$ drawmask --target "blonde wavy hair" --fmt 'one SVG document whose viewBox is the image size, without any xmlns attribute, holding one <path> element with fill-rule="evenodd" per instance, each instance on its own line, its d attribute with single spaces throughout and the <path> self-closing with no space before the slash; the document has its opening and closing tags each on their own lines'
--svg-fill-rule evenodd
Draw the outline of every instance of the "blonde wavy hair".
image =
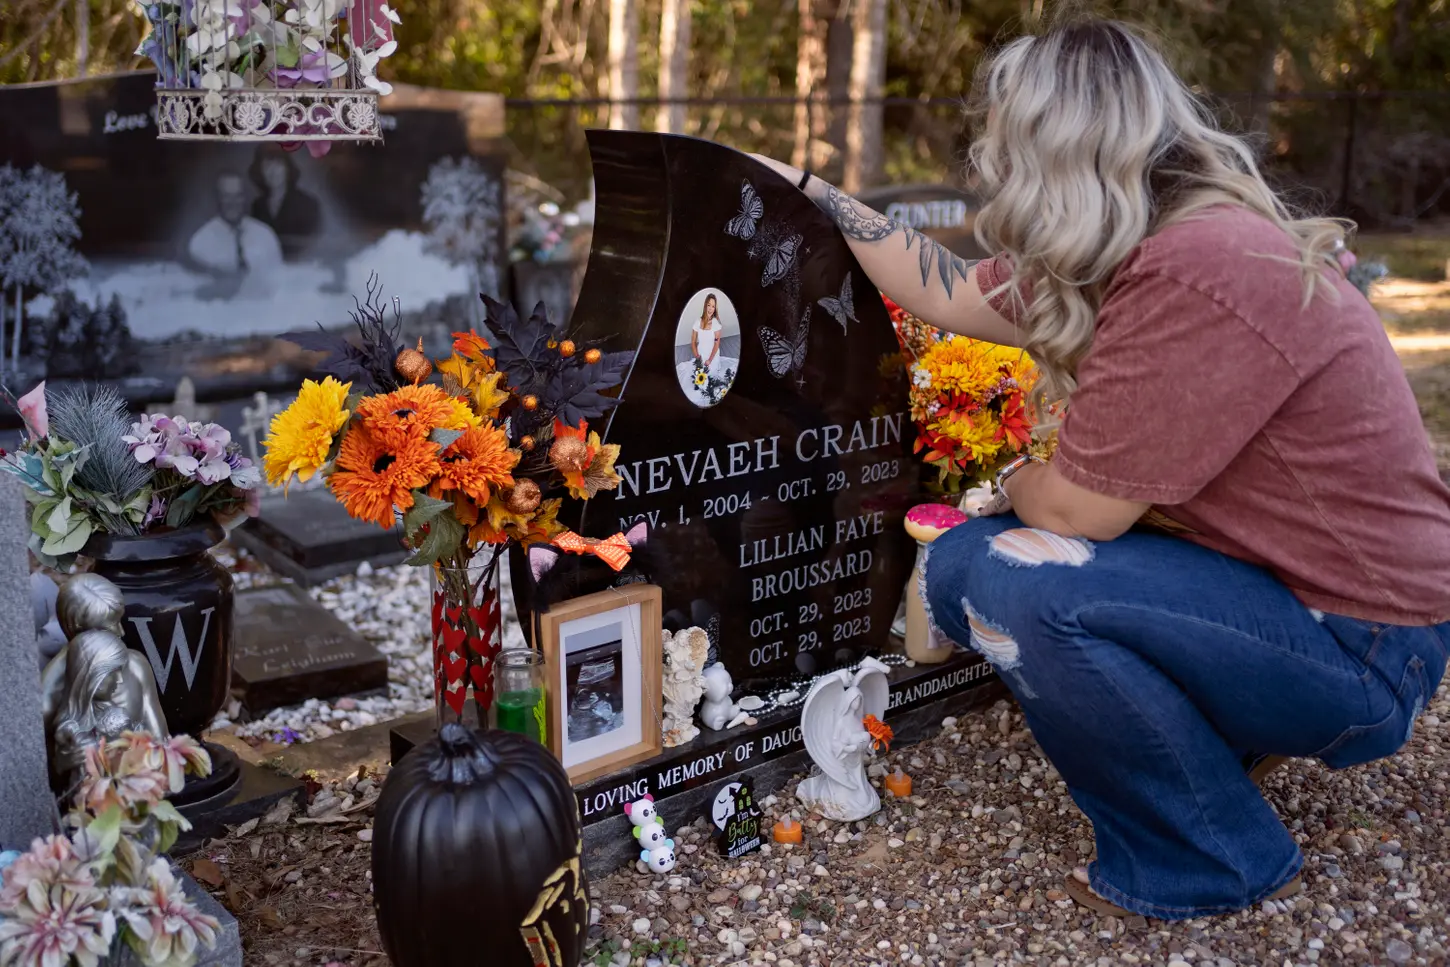
<svg viewBox="0 0 1450 967">
<path fill-rule="evenodd" d="M 1266 183 L 1246 142 L 1219 129 L 1206 105 L 1189 90 L 1155 47 L 1124 23 L 1094 18 L 1070 21 L 1006 45 L 979 69 L 969 110 L 976 126 L 969 159 L 986 202 L 976 219 L 975 234 L 986 250 L 1004 252 L 1014 261 L 1013 298 L 1031 292 L 1022 317 L 1028 351 L 1042 370 L 1034 402 L 1067 401 L 1076 387 L 1075 369 L 1092 344 L 1098 311 L 1114 271 L 1143 239 L 1169 224 L 1225 203 L 1249 208 L 1280 227 L 1297 247 L 1306 307 L 1321 292 L 1331 299 L 1338 295 L 1325 270 L 1339 271 L 1335 255 L 1353 224 L 1337 219 L 1295 217 Z"/>
</svg>

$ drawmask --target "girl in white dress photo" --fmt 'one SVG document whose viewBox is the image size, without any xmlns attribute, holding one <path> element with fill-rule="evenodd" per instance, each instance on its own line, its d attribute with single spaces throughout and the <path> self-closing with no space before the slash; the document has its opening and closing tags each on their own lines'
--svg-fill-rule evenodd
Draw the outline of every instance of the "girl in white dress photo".
<svg viewBox="0 0 1450 967">
<path fill-rule="evenodd" d="M 692 403 L 703 408 L 719 404 L 728 391 L 738 370 L 740 350 L 740 329 L 735 309 L 728 296 L 719 290 L 703 289 L 693 295 L 682 310 L 678 323 L 676 337 L 676 367 L 681 388 Z"/>
</svg>

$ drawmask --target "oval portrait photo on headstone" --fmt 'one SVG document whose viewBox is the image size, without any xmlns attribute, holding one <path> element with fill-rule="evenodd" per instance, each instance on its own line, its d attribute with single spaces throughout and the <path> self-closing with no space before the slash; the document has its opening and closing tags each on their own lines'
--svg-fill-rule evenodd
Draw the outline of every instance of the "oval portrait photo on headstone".
<svg viewBox="0 0 1450 967">
<path fill-rule="evenodd" d="M 720 403 L 728 392 L 738 371 L 741 346 L 739 320 L 732 302 L 720 289 L 706 288 L 698 291 L 690 298 L 680 316 L 675 339 L 677 375 L 683 392 L 697 407 L 706 408 Z"/>
</svg>

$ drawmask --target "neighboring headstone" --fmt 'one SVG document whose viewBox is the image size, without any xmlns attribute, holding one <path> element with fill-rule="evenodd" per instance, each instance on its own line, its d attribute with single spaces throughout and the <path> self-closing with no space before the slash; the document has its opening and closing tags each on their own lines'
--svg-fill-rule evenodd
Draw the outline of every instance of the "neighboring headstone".
<svg viewBox="0 0 1450 967">
<path fill-rule="evenodd" d="M 909 186 L 886 186 L 863 192 L 858 198 L 874 209 L 927 235 L 964 259 L 980 259 L 988 256 L 974 238 L 974 222 L 981 203 L 969 193 L 948 185 L 913 185 Z"/>
<path fill-rule="evenodd" d="M 226 383 L 239 394 L 277 383 L 277 369 L 300 378 L 315 360 L 260 338 L 319 324 L 334 331 L 351 331 L 352 297 L 370 272 L 378 272 L 387 300 L 399 296 L 404 339 L 409 343 L 437 321 L 459 330 L 474 322 L 480 289 L 495 293 L 507 266 L 505 231 L 507 149 L 503 98 L 500 94 L 430 89 L 398 84 L 378 104 L 384 142 L 316 158 L 266 141 L 192 142 L 157 139 L 155 71 L 146 70 L 54 82 L 0 86 L 0 167 L 10 163 L 25 174 L 22 184 L 0 186 L 0 194 L 18 191 L 44 198 L 52 216 L 34 226 L 0 225 L 0 250 L 46 248 L 45 270 L 5 273 L 7 304 L 26 306 L 18 339 L 22 368 L 36 379 L 114 380 L 134 400 L 142 389 L 157 411 L 168 404 L 176 380 L 189 375 L 205 397 L 208 384 Z M 81 296 L 71 295 L 68 281 L 85 275 Z M 19 391 L 31 386 L 11 373 L 6 382 Z M 50 308 L 31 307 L 46 292 Z"/>
<path fill-rule="evenodd" d="M 210 422 L 214 419 L 214 407 L 197 404 L 195 384 L 190 376 L 183 376 L 177 383 L 174 398 L 164 411 L 168 416 L 181 417 L 189 421 L 205 423 Z"/>
<path fill-rule="evenodd" d="M 272 569 L 308 586 L 354 571 L 364 560 L 376 567 L 398 564 L 408 555 L 401 542 L 401 528 L 385 531 L 373 524 L 352 518 L 325 488 L 320 473 L 306 482 L 294 482 L 285 495 L 281 489 L 269 487 L 262 499 L 260 515 L 232 532 L 232 541 L 257 556 Z M 248 456 L 259 464 L 264 451 L 266 434 L 273 417 L 285 407 L 281 401 L 272 399 L 265 392 L 256 392 L 251 405 L 243 408 L 239 433 Z"/>
<path fill-rule="evenodd" d="M 57 830 L 58 817 L 49 787 L 34 620 L 27 557 L 28 516 L 20 485 L 10 475 L 0 475 L 0 849 L 27 849 L 32 839 Z"/>
<path fill-rule="evenodd" d="M 232 688 L 252 714 L 314 698 L 323 698 L 387 688 L 388 660 L 371 644 L 297 586 L 288 584 L 254 588 L 237 593 L 235 604 Z"/>
<path fill-rule="evenodd" d="M 260 516 L 235 529 L 230 536 L 233 543 L 251 552 L 276 572 L 309 586 L 352 572 L 364 561 L 377 568 L 401 563 L 410 553 L 403 547 L 401 527 L 385 531 L 374 524 L 352 518 L 327 490 L 293 490 L 290 495 L 270 494 L 262 498 Z"/>
<path fill-rule="evenodd" d="M 915 555 L 900 521 L 916 498 L 918 475 L 898 344 L 878 292 L 829 218 L 790 184 L 747 156 L 716 144 L 686 137 L 617 131 L 589 133 L 598 191 L 593 246 L 574 320 L 583 339 L 604 339 L 608 349 L 638 350 L 619 404 L 602 429 L 608 442 L 620 445 L 618 490 L 587 503 L 571 523 L 591 537 L 606 537 L 642 519 L 651 523 L 650 541 L 667 563 L 653 581 L 663 587 L 667 612 L 706 598 L 721 611 L 720 657 L 739 686 L 836 667 L 888 646 L 890 627 Z"/>
</svg>

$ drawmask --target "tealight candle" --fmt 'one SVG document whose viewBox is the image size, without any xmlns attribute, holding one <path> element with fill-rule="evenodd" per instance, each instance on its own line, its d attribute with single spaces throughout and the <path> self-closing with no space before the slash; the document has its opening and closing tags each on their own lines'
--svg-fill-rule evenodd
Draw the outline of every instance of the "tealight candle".
<svg viewBox="0 0 1450 967">
<path fill-rule="evenodd" d="M 901 767 L 897 766 L 894 773 L 885 777 L 884 784 L 887 792 L 897 798 L 906 798 L 911 795 L 912 785 L 912 780 L 910 776 L 902 772 Z"/>
<path fill-rule="evenodd" d="M 773 838 L 776 842 L 784 844 L 800 844 L 803 840 L 803 833 L 802 826 L 798 823 L 793 823 L 788 815 L 773 826 Z"/>
</svg>

